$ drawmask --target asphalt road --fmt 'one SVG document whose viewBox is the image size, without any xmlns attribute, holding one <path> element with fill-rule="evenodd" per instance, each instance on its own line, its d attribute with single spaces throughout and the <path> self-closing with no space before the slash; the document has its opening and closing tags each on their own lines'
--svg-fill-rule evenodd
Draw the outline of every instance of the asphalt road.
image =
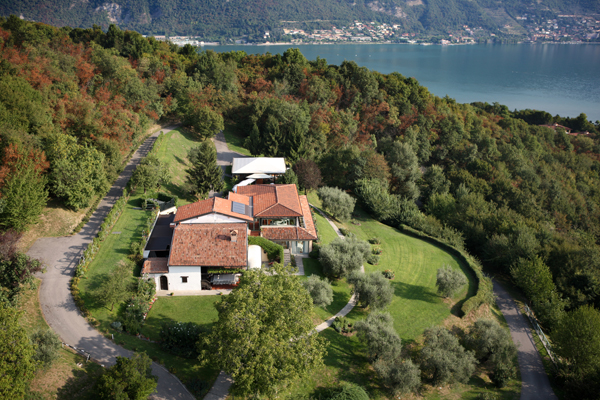
<svg viewBox="0 0 600 400">
<path fill-rule="evenodd" d="M 52 238 L 42 238 L 36 241 L 28 252 L 29 256 L 40 259 L 46 267 L 45 273 L 38 275 L 42 280 L 39 296 L 40 303 L 45 319 L 50 326 L 61 338 L 63 342 L 89 353 L 91 357 L 106 366 L 114 364 L 118 355 L 130 357 L 133 353 L 117 345 L 100 334 L 82 316 L 75 304 L 69 290 L 69 283 L 78 261 L 86 247 L 97 233 L 102 222 L 112 206 L 121 195 L 137 164 L 150 150 L 160 130 L 146 140 L 135 153 L 106 196 L 101 202 L 89 221 L 79 233 L 71 236 Z M 153 362 L 152 371 L 158 378 L 157 392 L 150 398 L 157 399 L 195 399 L 180 381 L 161 366 Z M 166 128 L 161 131 L 167 133 L 175 127 Z"/>
<path fill-rule="evenodd" d="M 534 343 L 530 326 L 525 316 L 520 313 L 516 304 L 512 298 L 499 283 L 494 282 L 494 292 L 497 297 L 497 303 L 509 326 L 512 339 L 518 350 L 518 359 L 522 382 L 521 396 L 520 400 L 558 400 L 550 385 L 549 379 L 544 369 L 541 358 Z"/>
</svg>

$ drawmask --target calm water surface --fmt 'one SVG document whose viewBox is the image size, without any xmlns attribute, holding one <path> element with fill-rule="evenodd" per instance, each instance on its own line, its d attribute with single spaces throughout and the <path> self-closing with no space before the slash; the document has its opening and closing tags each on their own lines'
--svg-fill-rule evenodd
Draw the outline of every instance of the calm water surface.
<svg viewBox="0 0 600 400">
<path fill-rule="evenodd" d="M 283 53 L 288 47 L 297 47 L 311 61 L 318 56 L 327 60 L 329 64 L 339 64 L 345 60 L 354 61 L 361 66 L 384 73 L 398 72 L 408 77 L 414 77 L 434 94 L 441 97 L 447 95 L 463 103 L 482 101 L 491 103 L 496 102 L 507 105 L 511 110 L 528 108 L 542 110 L 563 116 L 576 116 L 583 112 L 593 121 L 600 120 L 600 45 L 519 44 L 513 45 L 420 46 L 416 45 L 385 44 L 360 45 L 345 44 L 341 45 L 305 45 L 295 46 L 283 45 L 261 46 L 206 46 L 205 49 L 212 49 L 218 52 L 242 50 L 250 54 Z"/>
</svg>

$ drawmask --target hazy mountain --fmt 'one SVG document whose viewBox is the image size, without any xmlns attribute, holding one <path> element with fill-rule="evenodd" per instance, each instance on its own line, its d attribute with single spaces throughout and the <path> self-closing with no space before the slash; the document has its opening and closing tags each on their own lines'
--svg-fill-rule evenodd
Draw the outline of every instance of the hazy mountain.
<svg viewBox="0 0 600 400">
<path fill-rule="evenodd" d="M 314 28 L 347 25 L 356 19 L 363 22 L 376 21 L 401 25 L 407 32 L 426 33 L 440 33 L 460 28 L 464 25 L 495 31 L 509 25 L 515 27 L 513 34 L 518 34 L 521 20 L 516 18 L 526 14 L 540 18 L 552 18 L 559 14 L 576 14 L 589 15 L 600 13 L 600 1 L 596 0 L 377 0 L 114 0 L 110 2 L 102 0 L 23 0 L 0 0 L 0 15 L 6 16 L 14 14 L 23 18 L 59 26 L 90 27 L 95 23 L 106 29 L 111 22 L 125 29 L 132 29 L 144 34 L 197 35 L 210 39 L 236 38 L 246 35 L 251 39 L 263 37 L 264 31 L 270 31 L 273 38 L 283 34 L 282 27 Z"/>
</svg>

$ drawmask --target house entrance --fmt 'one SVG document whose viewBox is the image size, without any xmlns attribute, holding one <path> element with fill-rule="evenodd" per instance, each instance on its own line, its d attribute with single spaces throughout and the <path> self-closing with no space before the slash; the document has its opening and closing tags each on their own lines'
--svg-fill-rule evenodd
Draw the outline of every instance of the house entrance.
<svg viewBox="0 0 600 400">
<path fill-rule="evenodd" d="M 168 290 L 168 281 L 167 277 L 163 275 L 163 276 L 160 277 L 160 290 Z"/>
</svg>

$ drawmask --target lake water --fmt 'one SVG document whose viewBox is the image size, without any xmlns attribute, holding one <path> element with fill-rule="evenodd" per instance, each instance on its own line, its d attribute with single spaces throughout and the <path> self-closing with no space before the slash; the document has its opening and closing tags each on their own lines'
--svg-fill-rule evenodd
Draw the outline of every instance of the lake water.
<svg viewBox="0 0 600 400">
<path fill-rule="evenodd" d="M 583 112 L 593 121 L 600 120 L 600 45 L 521 44 L 505 45 L 426 46 L 397 44 L 378 44 L 364 45 L 343 44 L 339 45 L 317 45 L 223 46 L 205 46 L 218 52 L 242 50 L 250 54 L 283 53 L 288 47 L 297 47 L 311 61 L 318 56 L 327 60 L 329 64 L 339 64 L 345 60 L 354 61 L 359 65 L 387 74 L 396 71 L 408 77 L 414 77 L 433 94 L 442 97 L 447 95 L 462 103 L 478 101 L 491 103 L 496 102 L 506 105 L 512 110 L 528 108 L 547 111 L 552 114 L 575 117 Z"/>
</svg>

